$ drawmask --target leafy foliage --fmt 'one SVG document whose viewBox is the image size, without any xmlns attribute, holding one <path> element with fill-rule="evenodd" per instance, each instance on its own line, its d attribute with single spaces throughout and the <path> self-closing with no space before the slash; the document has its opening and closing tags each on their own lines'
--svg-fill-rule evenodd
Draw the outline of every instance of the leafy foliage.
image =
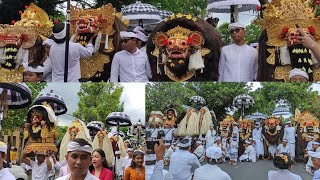
<svg viewBox="0 0 320 180">
<path fill-rule="evenodd" d="M 230 23 L 226 22 L 224 23 L 218 27 L 218 32 L 219 30 L 220 35 L 222 38 L 224 43 L 227 45 L 231 43 L 231 40 L 228 27 L 230 25 L 228 24 Z"/>
<path fill-rule="evenodd" d="M 260 35 L 262 31 L 260 27 L 260 26 L 253 22 L 251 24 L 246 27 L 246 34 L 245 39 L 247 43 L 258 42 L 259 40 Z"/>
<path fill-rule="evenodd" d="M 124 106 L 123 107 L 123 103 L 120 103 L 120 97 L 124 88 L 120 84 L 106 83 L 82 83 L 78 95 L 80 100 L 78 104 L 78 109 L 72 115 L 82 120 L 87 123 L 91 121 L 99 121 L 104 122 L 109 113 L 117 111 L 122 111 Z"/>
<path fill-rule="evenodd" d="M 66 126 L 58 126 L 56 127 L 55 128 L 55 129 L 58 135 L 58 139 L 57 137 L 58 140 L 62 140 L 63 136 L 64 136 L 68 129 L 68 127 Z"/>
</svg>

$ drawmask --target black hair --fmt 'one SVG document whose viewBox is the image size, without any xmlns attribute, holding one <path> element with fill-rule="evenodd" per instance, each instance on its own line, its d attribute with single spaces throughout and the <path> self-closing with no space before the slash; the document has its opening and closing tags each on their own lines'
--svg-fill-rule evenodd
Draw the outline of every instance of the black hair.
<svg viewBox="0 0 320 180">
<path fill-rule="evenodd" d="M 142 155 L 144 158 L 144 153 L 141 151 L 134 151 L 133 154 L 133 156 L 130 167 L 134 169 L 138 166 L 137 165 L 134 161 L 135 157 L 139 155 Z"/>
<path fill-rule="evenodd" d="M 291 157 L 287 155 L 284 155 L 280 156 L 275 156 L 275 158 L 273 160 L 274 166 L 280 169 L 288 169 L 292 166 L 292 162 L 290 158 Z"/>
<path fill-rule="evenodd" d="M 96 149 L 91 153 L 93 154 L 95 152 L 99 153 L 103 160 L 104 159 L 103 161 L 102 159 L 102 167 L 106 168 L 110 170 L 111 170 L 110 166 L 108 164 L 105 153 L 102 149 Z M 89 166 L 89 171 L 91 172 L 94 168 L 94 166 L 92 165 Z"/>
</svg>

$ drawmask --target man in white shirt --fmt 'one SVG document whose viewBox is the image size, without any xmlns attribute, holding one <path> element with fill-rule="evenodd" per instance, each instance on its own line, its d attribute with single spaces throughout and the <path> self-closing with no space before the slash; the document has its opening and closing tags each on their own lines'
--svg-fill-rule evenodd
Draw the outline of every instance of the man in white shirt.
<svg viewBox="0 0 320 180">
<path fill-rule="evenodd" d="M 5 168 L 3 167 L 5 159 L 6 159 L 7 147 L 6 143 L 5 143 L 1 141 L 0 142 L 0 180 L 16 180 L 16 179 L 11 173 L 8 168 Z"/>
<path fill-rule="evenodd" d="M 53 152 L 51 151 L 48 152 L 49 159 L 52 165 L 52 167 L 51 171 L 50 171 L 48 176 L 48 180 L 54 180 L 55 178 L 55 172 L 56 172 L 55 170 L 59 171 L 60 169 L 60 163 L 57 161 L 55 156 Z"/>
<path fill-rule="evenodd" d="M 196 155 L 199 160 L 200 164 L 201 163 L 204 161 L 205 153 L 205 149 L 203 145 L 202 146 L 202 141 L 199 141 L 199 139 L 196 143 L 196 147 L 197 147 L 193 153 Z"/>
<path fill-rule="evenodd" d="M 173 134 L 175 130 L 172 126 L 171 128 L 170 125 L 166 124 L 164 124 L 164 128 L 162 129 L 165 135 L 164 137 L 164 141 L 167 143 L 171 143 L 173 138 Z"/>
<path fill-rule="evenodd" d="M 120 82 L 148 82 L 152 77 L 150 64 L 146 53 L 141 51 L 137 47 L 137 36 L 134 32 L 129 32 L 121 31 L 120 36 L 122 40 L 122 45 L 124 50 L 116 53 L 113 58 L 111 66 L 110 82 L 117 82 L 120 78 Z"/>
<path fill-rule="evenodd" d="M 65 71 L 64 73 L 65 63 L 65 53 L 66 29 L 64 23 L 58 22 L 60 23 L 55 24 L 53 28 L 53 36 L 54 34 L 53 40 L 56 42 L 51 44 L 49 55 L 50 60 L 52 69 L 52 82 L 64 82 L 64 77 Z M 86 47 L 83 47 L 80 43 L 69 42 L 69 47 L 68 70 L 68 77 L 67 82 L 80 82 L 78 81 L 81 77 L 80 62 L 80 58 L 84 58 L 91 57 L 94 50 L 92 43 L 92 39 L 96 36 L 93 36 L 89 41 Z"/>
<path fill-rule="evenodd" d="M 48 179 L 49 172 L 50 172 L 52 168 L 53 168 L 48 156 L 48 155 L 45 154 L 40 152 L 36 152 L 36 161 L 30 160 L 27 156 L 25 152 L 23 152 L 21 160 L 26 164 L 32 167 L 32 180 L 44 180 Z"/>
<path fill-rule="evenodd" d="M 239 158 L 239 160 L 243 162 L 243 161 L 250 162 L 256 162 L 256 152 L 253 146 L 252 146 L 250 141 L 248 140 L 246 140 L 245 143 L 245 147 L 246 147 L 245 151 Z"/>
<path fill-rule="evenodd" d="M 121 157 L 121 153 L 120 151 L 116 151 L 115 153 L 116 159 L 116 163 L 114 162 L 115 160 L 113 160 L 113 168 L 115 168 L 115 173 L 118 178 L 122 177 L 123 173 L 122 165 L 123 163 L 123 159 L 125 158 Z"/>
<path fill-rule="evenodd" d="M 264 154 L 264 149 L 262 135 L 262 128 L 260 122 L 255 122 L 255 128 L 252 132 L 252 137 L 255 142 L 255 149 L 257 154 L 256 154 L 259 159 L 260 155 L 262 157 Z"/>
<path fill-rule="evenodd" d="M 231 177 L 225 172 L 218 167 L 217 164 L 222 162 L 222 151 L 220 147 L 212 147 L 214 146 L 210 147 L 206 150 L 206 162 L 208 163 L 199 168 L 195 170 L 193 180 L 206 180 L 210 179 L 221 180 L 231 180 Z"/>
<path fill-rule="evenodd" d="M 214 128 L 214 125 L 211 124 L 209 127 L 211 128 L 207 131 L 205 138 L 206 142 L 206 149 L 207 149 L 213 145 L 215 141 L 216 131 Z"/>
<path fill-rule="evenodd" d="M 128 148 L 127 150 L 127 154 L 129 154 L 123 159 L 122 168 L 122 172 L 124 172 L 125 168 L 126 168 L 131 165 L 131 163 L 133 156 L 133 150 L 132 148 Z"/>
<path fill-rule="evenodd" d="M 238 22 L 229 25 L 230 34 L 232 39 L 234 43 L 230 45 L 222 47 L 219 63 L 219 82 L 250 82 L 256 80 L 257 76 L 258 66 L 258 54 L 257 50 L 250 46 L 246 45 L 244 39 L 246 31 L 244 25 Z"/>
<path fill-rule="evenodd" d="M 276 155 L 286 154 L 286 155 L 290 156 L 290 147 L 287 145 L 288 141 L 287 139 L 283 139 L 282 142 L 282 144 L 279 144 L 276 151 Z"/>
<path fill-rule="evenodd" d="M 85 140 L 80 138 L 76 138 L 75 140 L 69 142 L 67 146 L 67 153 L 66 158 L 68 165 L 69 171 L 71 172 L 67 175 L 59 178 L 56 180 L 99 180 L 99 179 L 90 173 L 88 169 L 91 164 L 91 154 L 93 150 L 92 146 Z"/>
<path fill-rule="evenodd" d="M 311 158 L 312 162 L 312 164 L 315 166 L 313 167 L 317 170 L 314 172 L 314 175 L 313 180 L 320 180 L 320 152 L 314 152 L 309 154 Z"/>
<path fill-rule="evenodd" d="M 190 153 L 191 147 L 191 139 L 189 138 L 183 138 L 178 145 L 179 149 L 174 152 L 171 156 L 170 160 L 169 171 L 172 175 L 175 180 L 191 180 L 192 178 L 191 168 L 198 169 L 201 165 L 198 159 L 194 154 Z"/>
<path fill-rule="evenodd" d="M 296 130 L 294 126 L 293 128 L 291 121 L 289 120 L 287 121 L 287 125 L 284 129 L 284 134 L 283 139 L 287 139 L 288 141 L 288 145 L 290 149 L 290 154 L 291 160 L 295 163 L 296 163 L 295 160 L 295 145 L 296 139 L 295 141 L 296 135 Z"/>
</svg>

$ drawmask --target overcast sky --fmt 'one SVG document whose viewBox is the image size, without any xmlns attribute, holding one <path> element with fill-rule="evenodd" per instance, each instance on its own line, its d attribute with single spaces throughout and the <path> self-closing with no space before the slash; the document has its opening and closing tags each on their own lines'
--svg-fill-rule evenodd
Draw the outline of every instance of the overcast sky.
<svg viewBox="0 0 320 180">
<path fill-rule="evenodd" d="M 142 122 L 145 122 L 145 87 L 143 83 L 119 83 L 124 87 L 122 95 L 120 99 L 121 102 L 124 102 L 124 111 L 131 119 L 133 123 L 138 121 L 140 118 Z M 64 100 L 67 106 L 68 110 L 66 114 L 58 117 L 59 125 L 63 126 L 67 126 L 73 120 L 72 113 L 77 110 L 78 106 L 78 102 L 79 100 L 77 94 L 80 89 L 80 83 L 48 83 L 48 86 L 41 92 L 48 92 L 52 89 L 55 93 L 61 96 Z"/>
</svg>

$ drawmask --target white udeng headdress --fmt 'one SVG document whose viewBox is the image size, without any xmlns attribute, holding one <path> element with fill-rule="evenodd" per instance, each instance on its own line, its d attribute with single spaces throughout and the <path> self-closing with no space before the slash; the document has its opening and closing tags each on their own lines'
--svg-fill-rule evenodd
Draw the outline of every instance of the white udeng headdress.
<svg viewBox="0 0 320 180">
<path fill-rule="evenodd" d="M 77 142 L 71 141 L 68 144 L 67 148 L 67 152 L 78 151 L 82 151 L 87 152 L 91 154 L 93 150 L 92 146 L 87 145 L 83 146 L 80 146 Z"/>
</svg>

